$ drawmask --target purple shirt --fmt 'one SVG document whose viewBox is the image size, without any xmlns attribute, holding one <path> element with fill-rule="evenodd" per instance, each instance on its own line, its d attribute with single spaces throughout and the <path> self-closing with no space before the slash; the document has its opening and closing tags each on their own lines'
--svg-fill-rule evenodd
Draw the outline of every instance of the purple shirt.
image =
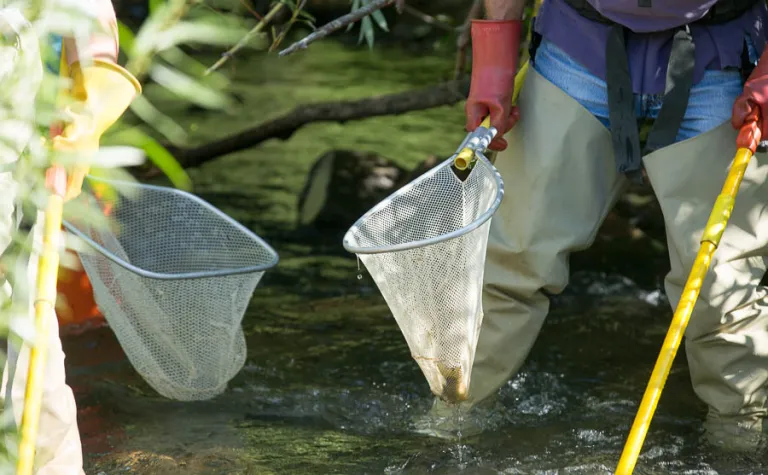
<svg viewBox="0 0 768 475">
<path fill-rule="evenodd" d="M 674 32 L 669 29 L 701 18 L 716 1 L 702 0 L 695 2 L 678 0 L 656 1 L 653 8 L 638 9 L 636 0 L 589 0 L 591 4 L 605 16 L 628 28 L 627 45 L 630 72 L 634 92 L 640 94 L 660 94 L 664 92 L 667 66 Z M 768 20 L 768 10 L 765 2 L 759 2 L 754 8 L 736 20 L 720 25 L 692 25 L 690 29 L 695 45 L 694 84 L 698 83 L 707 69 L 719 70 L 730 67 L 741 68 L 745 37 L 751 38 L 759 57 L 766 43 L 765 25 Z M 534 29 L 547 40 L 552 42 L 600 78 L 605 80 L 605 49 L 610 26 L 591 21 L 583 17 L 562 0 L 545 0 L 540 9 Z M 688 11 L 680 11 L 680 4 L 687 4 Z"/>
</svg>

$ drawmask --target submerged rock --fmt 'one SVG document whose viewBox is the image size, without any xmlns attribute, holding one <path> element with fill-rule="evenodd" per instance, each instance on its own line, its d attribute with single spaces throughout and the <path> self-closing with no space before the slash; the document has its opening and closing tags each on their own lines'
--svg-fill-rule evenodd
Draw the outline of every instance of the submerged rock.
<svg viewBox="0 0 768 475">
<path fill-rule="evenodd" d="M 446 157 L 431 156 L 412 169 L 407 170 L 388 159 L 373 153 L 344 150 L 328 151 L 318 158 L 310 170 L 298 200 L 297 229 L 307 232 L 313 242 L 320 236 L 328 236 L 335 244 L 357 219 L 388 196 L 441 163 Z M 655 287 L 668 267 L 668 262 L 663 219 L 659 206 L 649 185 L 645 184 L 629 187 L 614 209 L 609 213 L 599 231 L 592 246 L 571 256 L 571 266 L 574 271 L 587 270 L 614 272 L 631 277 L 645 287 Z M 507 200 L 515 191 L 507 190 Z"/>
<path fill-rule="evenodd" d="M 301 229 L 312 228 L 317 231 L 337 233 L 343 233 L 361 216 L 388 196 L 440 163 L 443 159 L 434 156 L 430 157 L 409 171 L 388 159 L 372 153 L 343 150 L 336 150 L 325 153 L 316 160 L 309 172 L 303 188 L 299 194 L 298 205 L 297 227 Z"/>
<path fill-rule="evenodd" d="M 326 231 L 345 231 L 363 214 L 391 193 L 406 175 L 407 171 L 389 160 L 373 153 L 344 150 L 328 151 L 316 160 L 309 172 L 304 186 L 299 195 L 298 202 L 298 227 L 310 227 Z"/>
</svg>

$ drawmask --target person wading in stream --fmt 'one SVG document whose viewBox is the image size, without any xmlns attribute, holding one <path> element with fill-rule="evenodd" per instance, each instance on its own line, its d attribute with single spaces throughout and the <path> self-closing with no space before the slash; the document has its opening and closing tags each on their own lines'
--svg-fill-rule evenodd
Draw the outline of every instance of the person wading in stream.
<svg viewBox="0 0 768 475">
<path fill-rule="evenodd" d="M 76 151 L 79 157 L 98 150 L 100 135 L 123 114 L 135 96 L 125 97 L 115 93 L 116 85 L 131 83 L 138 94 L 140 86 L 132 75 L 116 64 L 119 49 L 116 16 L 110 0 L 86 0 L 84 9 L 97 18 L 101 28 L 86 41 L 76 42 L 72 37 L 52 39 L 61 51 L 60 63 L 53 67 L 60 75 L 72 80 L 67 93 L 74 101 L 64 107 L 65 121 L 58 130 L 52 130 L 52 146 L 59 150 Z M 64 354 L 59 336 L 57 318 L 48 318 L 50 326 L 35 461 L 35 473 L 39 475 L 83 475 L 83 461 L 74 395 L 65 380 Z M 36 34 L 19 10 L 11 7 L 0 8 L 0 23 L 3 27 L 4 40 L 0 50 L 4 61 L 17 61 L 2 68 L 4 83 L 17 88 L 10 97 L 14 97 L 13 110 L 4 110 L 4 117 L 34 118 L 35 98 L 43 76 L 43 63 Z M 0 147 L 0 167 L 12 170 L 0 172 L 0 255 L 16 244 L 10 240 L 14 229 L 21 228 L 29 233 L 30 244 L 39 247 L 42 230 L 42 210 L 22 210 L 16 192 L 19 187 L 12 168 L 36 136 L 28 123 L 17 124 L 5 119 L 0 130 L 1 143 L 13 145 Z M 8 359 L 3 371 L 2 388 L 0 392 L 5 414 L 13 414 L 17 425 L 21 422 L 29 357 L 29 346 L 25 344 L 20 347 L 12 340 L 7 342 Z M 34 305 L 31 293 L 35 288 L 37 269 L 37 254 L 22 253 L 17 273 L 5 275 L 0 271 L 0 287 L 3 292 L 2 302 L 11 300 L 20 309 L 22 317 L 34 318 Z M 78 195 L 88 166 L 76 165 L 65 174 L 59 173 L 63 180 L 47 182 L 48 187 L 70 199 Z M 26 285 L 14 285 L 11 276 L 26 279 Z M 51 168 L 48 178 L 56 176 Z"/>
<path fill-rule="evenodd" d="M 466 106 L 466 128 L 473 131 L 487 115 L 500 133 L 488 148 L 499 152 L 494 160 L 510 193 L 502 203 L 491 224 L 484 284 L 484 317 L 471 379 L 469 409 L 491 398 L 520 369 L 540 331 L 549 308 L 548 294 L 560 294 L 569 280 L 568 254 L 590 247 L 604 218 L 630 181 L 643 181 L 643 169 L 662 207 L 666 229 L 671 267 L 664 284 L 673 309 L 677 303 L 699 247 L 699 240 L 736 150 L 737 131 L 752 108 L 759 108 L 768 119 L 768 51 L 763 54 L 768 20 L 765 0 L 545 0 L 534 22 L 530 54 L 532 65 L 520 93 L 518 107 L 510 107 L 521 39 L 524 0 L 485 0 L 486 19 L 472 21 L 473 60 L 470 92 Z M 760 284 L 768 264 L 768 229 L 763 218 L 768 196 L 766 155 L 759 152 L 748 168 L 736 204 L 687 329 L 686 350 L 693 390 L 709 406 L 705 427 L 709 442 L 754 446 L 764 429 L 768 391 L 768 291 Z M 448 437 L 454 420 L 447 407 L 437 400 L 419 430 Z M 653 127 L 641 149 L 638 120 L 653 119 Z M 762 126 L 763 137 L 768 137 L 768 120 Z M 474 431 L 465 425 L 463 435 Z"/>
</svg>

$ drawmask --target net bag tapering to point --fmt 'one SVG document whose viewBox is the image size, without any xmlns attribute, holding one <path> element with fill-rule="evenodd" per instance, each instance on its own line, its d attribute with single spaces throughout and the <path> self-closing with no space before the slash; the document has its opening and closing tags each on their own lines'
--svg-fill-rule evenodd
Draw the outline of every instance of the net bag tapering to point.
<svg viewBox="0 0 768 475">
<path fill-rule="evenodd" d="M 503 197 L 503 182 L 497 170 L 481 153 L 464 180 L 454 170 L 452 157 L 391 195 L 360 218 L 347 232 L 343 242 L 346 250 L 356 254 L 369 272 L 386 301 L 405 339 L 413 357 L 420 367 L 435 395 L 449 402 L 458 402 L 467 399 L 474 356 L 483 315 L 482 292 L 485 258 L 490 222 Z"/>
<path fill-rule="evenodd" d="M 209 399 L 223 393 L 229 381 L 243 368 L 246 357 L 246 343 L 241 323 L 251 297 L 265 271 L 277 264 L 278 256 L 272 248 L 255 234 L 210 204 L 194 195 L 172 188 L 89 177 L 89 187 L 77 200 L 107 217 L 108 226 L 85 219 L 65 220 L 65 228 L 88 245 L 77 251 L 93 287 L 94 298 L 133 366 L 152 388 L 167 398 L 185 401 Z"/>
</svg>

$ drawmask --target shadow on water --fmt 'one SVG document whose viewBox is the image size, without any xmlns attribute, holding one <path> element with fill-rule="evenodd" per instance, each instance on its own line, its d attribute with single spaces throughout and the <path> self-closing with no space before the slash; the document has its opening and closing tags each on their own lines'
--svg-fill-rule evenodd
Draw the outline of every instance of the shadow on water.
<svg viewBox="0 0 768 475">
<path fill-rule="evenodd" d="M 366 272 L 337 245 L 307 239 L 293 230 L 296 196 L 311 161 L 325 151 L 322 147 L 350 148 L 359 143 L 413 165 L 431 153 L 448 154 L 463 135 L 461 107 L 346 125 L 344 135 L 336 124 L 309 126 L 286 143 L 267 142 L 257 149 L 224 157 L 193 172 L 196 192 L 265 238 L 282 256 L 279 266 L 267 273 L 255 294 L 243 323 L 248 340 L 248 360 L 225 394 L 208 402 L 182 403 L 162 399 L 143 382 L 126 359 L 110 330 L 104 328 L 65 340 L 69 376 L 78 400 L 87 474 L 197 474 L 610 474 L 615 466 L 672 313 L 660 292 L 643 290 L 626 278 L 593 272 L 576 273 L 567 292 L 553 299 L 552 311 L 525 367 L 501 391 L 497 402 L 483 417 L 486 433 L 459 443 L 427 438 L 411 432 L 412 420 L 427 411 L 432 401 L 428 387 L 385 304 Z M 766 458 L 716 457 L 697 442 L 704 408 L 691 389 L 683 351 L 679 352 L 649 434 L 636 474 L 765 474 Z M 332 59 L 318 60 L 318 55 L 340 56 L 334 44 L 327 42 L 271 71 L 271 77 L 257 77 L 249 102 L 263 105 L 262 111 L 291 107 L 291 102 L 272 104 L 282 98 L 280 84 L 265 90 L 270 81 L 293 80 L 303 72 L 325 68 L 323 78 L 311 87 L 326 89 L 339 96 L 347 69 L 361 75 L 360 64 L 383 64 L 356 52 L 354 68 L 335 68 Z M 413 80 L 402 71 L 417 67 L 412 59 L 390 60 L 386 69 L 377 70 L 373 82 L 381 93 Z M 435 136 L 406 135 L 401 144 L 380 136 L 403 127 Z M 307 101 L 309 93 L 293 90 L 292 101 Z M 456 127 L 456 137 L 444 137 L 445 127 Z M 450 72 L 451 55 L 445 55 L 443 68 Z M 434 57 L 420 67 L 434 69 Z M 437 142 L 446 150 L 432 150 Z"/>
</svg>

